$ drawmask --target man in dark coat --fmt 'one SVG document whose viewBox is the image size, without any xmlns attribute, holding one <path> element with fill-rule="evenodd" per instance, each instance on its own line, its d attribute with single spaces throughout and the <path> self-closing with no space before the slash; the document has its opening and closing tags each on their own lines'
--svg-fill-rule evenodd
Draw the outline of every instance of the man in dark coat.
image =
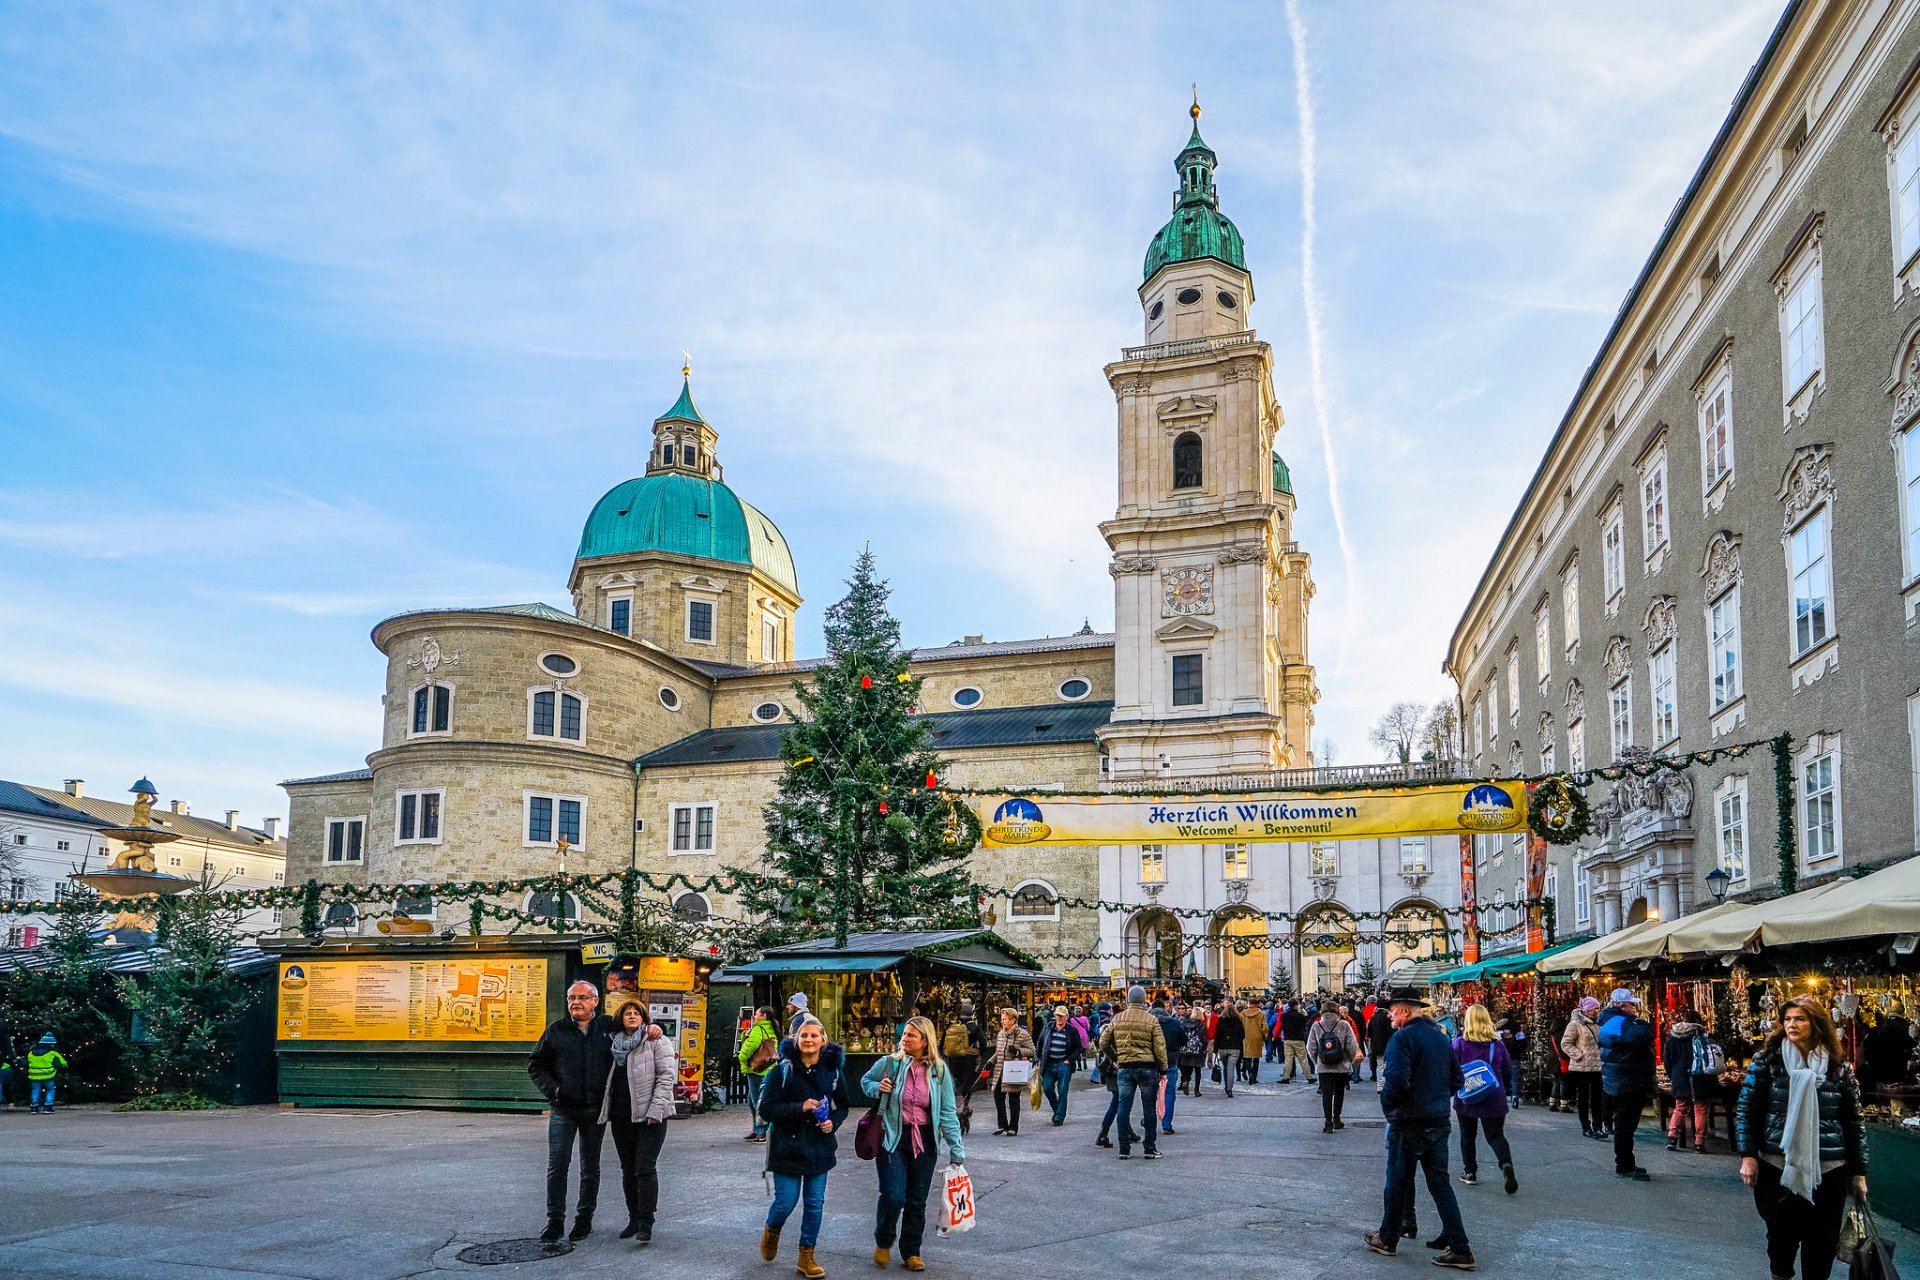
<svg viewBox="0 0 1920 1280">
<path fill-rule="evenodd" d="M 1368 1250 L 1392 1257 L 1411 1213 L 1416 1169 L 1422 1171 L 1441 1218 L 1440 1253 L 1433 1261 L 1440 1266 L 1471 1271 L 1475 1265 L 1459 1206 L 1448 1177 L 1448 1153 L 1453 1096 L 1465 1085 L 1462 1070 L 1443 1031 L 1426 1014 L 1427 1002 L 1415 989 L 1396 988 L 1389 997 L 1393 1033 L 1388 1042 L 1379 1096 L 1387 1122 L 1387 1159 L 1381 1228 L 1362 1237 Z"/>
<path fill-rule="evenodd" d="M 1637 1165 L 1633 1148 L 1635 1129 L 1656 1087 L 1652 1025 L 1639 1017 L 1639 1001 L 1628 988 L 1614 989 L 1608 1007 L 1599 1014 L 1597 1037 L 1600 1049 L 1602 1086 L 1609 1102 L 1613 1128 L 1616 1175 L 1638 1181 L 1650 1181 L 1650 1173 Z"/>
<path fill-rule="evenodd" d="M 1163 997 L 1152 1002 L 1151 1011 L 1160 1026 L 1167 1044 L 1168 1066 L 1161 1083 L 1161 1132 L 1166 1135 L 1175 1133 L 1173 1126 L 1176 1087 L 1179 1077 L 1178 1061 L 1186 1040 L 1186 1029 L 1180 1020 L 1169 1012 L 1166 1001 Z"/>
<path fill-rule="evenodd" d="M 1370 1079 L 1377 1082 L 1379 1078 L 1379 1064 L 1386 1051 L 1388 1042 L 1394 1031 L 1389 1008 L 1384 1004 L 1376 1004 L 1368 1018 L 1365 1027 L 1365 1039 Z"/>
</svg>

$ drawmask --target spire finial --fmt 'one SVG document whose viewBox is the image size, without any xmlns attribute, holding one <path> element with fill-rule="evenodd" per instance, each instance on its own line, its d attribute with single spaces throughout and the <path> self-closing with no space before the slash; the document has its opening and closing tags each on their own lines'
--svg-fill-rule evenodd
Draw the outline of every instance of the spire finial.
<svg viewBox="0 0 1920 1280">
<path fill-rule="evenodd" d="M 690 379 L 691 366 L 690 353 L 687 349 L 683 349 L 683 365 L 682 369 L 683 379 Z"/>
<path fill-rule="evenodd" d="M 1197 82 L 1193 82 L 1192 86 L 1193 100 L 1189 113 L 1197 129 L 1197 122 L 1203 112 L 1198 99 Z"/>
</svg>

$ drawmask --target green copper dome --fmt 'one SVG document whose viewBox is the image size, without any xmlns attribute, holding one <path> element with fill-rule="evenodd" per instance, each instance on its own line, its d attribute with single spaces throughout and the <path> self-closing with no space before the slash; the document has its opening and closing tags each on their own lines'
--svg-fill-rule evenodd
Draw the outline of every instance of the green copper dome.
<svg viewBox="0 0 1920 1280">
<path fill-rule="evenodd" d="M 576 559 L 659 551 L 751 566 L 798 596 L 797 577 L 789 546 L 775 525 L 757 509 L 738 498 L 728 486 L 718 480 L 670 471 L 624 481 L 599 500 L 586 521 Z"/>
<path fill-rule="evenodd" d="M 1176 170 L 1180 177 L 1180 189 L 1176 192 L 1173 215 L 1151 241 L 1145 257 L 1143 281 L 1151 279 L 1162 268 L 1173 263 L 1211 258 L 1245 270 L 1244 243 L 1240 231 L 1220 212 L 1212 175 L 1218 158 L 1201 137 L 1197 128 L 1198 106 L 1194 108 L 1194 126 L 1189 140 L 1176 159 Z"/>
<path fill-rule="evenodd" d="M 1291 487 L 1290 470 L 1279 454 L 1276 452 L 1271 455 L 1273 478 L 1273 485 L 1276 493 L 1283 493 L 1289 496 L 1293 496 L 1293 491 Z"/>
</svg>

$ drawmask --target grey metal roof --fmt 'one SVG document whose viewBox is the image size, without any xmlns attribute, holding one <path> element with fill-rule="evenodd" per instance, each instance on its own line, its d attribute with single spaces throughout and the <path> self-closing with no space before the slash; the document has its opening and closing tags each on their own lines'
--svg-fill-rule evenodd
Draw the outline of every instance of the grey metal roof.
<svg viewBox="0 0 1920 1280">
<path fill-rule="evenodd" d="M 361 768 L 333 774 L 283 780 L 279 785 L 284 786 L 352 781 L 371 781 L 373 771 L 369 768 Z"/>
<path fill-rule="evenodd" d="M 0 780 L 0 812 L 18 814 L 47 820 L 81 824 L 97 828 L 106 824 L 93 816 L 71 806 L 49 798 L 22 784 Z"/>
<path fill-rule="evenodd" d="M 98 949 L 105 972 L 113 974 L 131 974 L 149 972 L 154 966 L 156 953 L 165 954 L 165 949 L 130 945 L 126 946 L 103 946 Z M 33 948 L 0 950 L 0 973 L 22 970 L 42 970 L 51 966 L 56 958 L 52 947 L 44 943 Z M 240 946 L 231 951 L 226 962 L 227 969 L 242 976 L 272 971 L 277 962 L 275 957 L 254 946 Z"/>
<path fill-rule="evenodd" d="M 1111 701 L 1085 701 L 1035 706 L 929 713 L 915 718 L 930 725 L 927 747 L 939 752 L 1040 743 L 1090 743 L 1096 741 L 1097 731 L 1109 721 L 1113 705 Z M 727 726 L 703 730 L 640 757 L 642 767 L 717 764 L 743 760 L 754 761 L 778 759 L 785 725 Z"/>
<path fill-rule="evenodd" d="M 242 849 L 274 851 L 284 854 L 286 847 L 284 838 L 271 838 L 258 829 L 242 826 L 230 830 L 222 819 L 203 818 L 170 812 L 156 807 L 152 814 L 152 822 L 188 838 L 224 844 Z M 87 814 L 105 824 L 125 826 L 133 822 L 133 805 L 91 796 L 75 797 L 63 791 L 27 786 L 29 791 Z"/>
<path fill-rule="evenodd" d="M 1114 642 L 1114 633 L 1083 632 L 1066 636 L 973 644 L 955 643 L 947 645 L 917 648 L 910 651 L 910 659 L 914 664 L 983 657 L 1006 656 L 1111 648 Z M 719 679 L 812 671 L 827 663 L 827 658 L 812 658 L 791 663 L 750 666 L 697 662 L 691 663 Z"/>
<path fill-rule="evenodd" d="M 973 937 L 989 937 L 990 931 L 981 929 L 893 932 L 850 934 L 844 946 L 836 946 L 831 936 L 766 949 L 763 954 L 769 956 L 822 952 L 848 954 L 907 953 L 928 946 Z"/>
</svg>

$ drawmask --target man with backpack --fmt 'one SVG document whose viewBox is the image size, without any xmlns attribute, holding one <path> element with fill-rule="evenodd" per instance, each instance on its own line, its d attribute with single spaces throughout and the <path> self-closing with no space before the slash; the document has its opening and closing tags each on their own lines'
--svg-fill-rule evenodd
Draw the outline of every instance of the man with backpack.
<svg viewBox="0 0 1920 1280">
<path fill-rule="evenodd" d="M 1312 1060 L 1318 1067 L 1318 1081 L 1323 1110 L 1323 1132 L 1330 1133 L 1345 1127 L 1341 1117 L 1345 1095 L 1354 1067 L 1363 1057 L 1351 1022 L 1343 1011 L 1329 1001 L 1309 1032 Z"/>
<path fill-rule="evenodd" d="M 979 1056 L 984 1040 L 975 1020 L 974 1006 L 969 1001 L 962 1001 L 957 1016 L 949 1022 L 943 1034 L 941 1051 L 951 1071 L 962 1135 L 970 1130 L 971 1096 L 978 1082 L 979 1070 Z"/>
</svg>

